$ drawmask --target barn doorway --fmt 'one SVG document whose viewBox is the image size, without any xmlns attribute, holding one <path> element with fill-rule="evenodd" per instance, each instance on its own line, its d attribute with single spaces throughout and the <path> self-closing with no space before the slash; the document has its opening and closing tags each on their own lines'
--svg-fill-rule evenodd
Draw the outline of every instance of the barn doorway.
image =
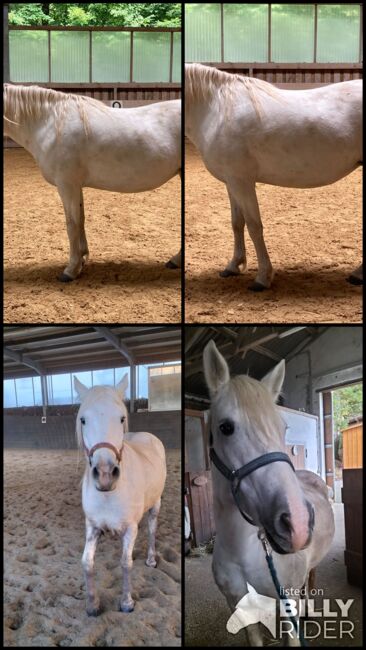
<svg viewBox="0 0 366 650">
<path fill-rule="evenodd" d="M 324 448 L 326 481 L 334 502 L 333 507 L 337 525 L 345 529 L 344 560 L 347 571 L 347 581 L 354 585 L 362 585 L 362 481 L 363 465 L 362 461 L 363 403 L 362 382 L 353 382 L 348 384 L 332 388 L 322 391 L 321 396 L 323 411 Z"/>
</svg>

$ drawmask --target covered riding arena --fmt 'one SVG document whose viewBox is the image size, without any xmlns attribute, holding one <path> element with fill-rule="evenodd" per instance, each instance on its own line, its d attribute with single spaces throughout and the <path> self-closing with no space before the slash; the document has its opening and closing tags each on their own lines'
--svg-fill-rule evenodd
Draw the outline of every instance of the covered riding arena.
<svg viewBox="0 0 366 650">
<path fill-rule="evenodd" d="M 181 492 L 180 449 L 181 445 L 180 378 L 181 328 L 154 327 L 26 326 L 6 326 L 4 339 L 5 417 L 5 524 L 4 533 L 5 567 L 4 590 L 5 594 L 4 645 L 8 647 L 47 646 L 179 646 L 181 642 Z M 119 538 L 108 533 L 101 537 L 95 558 L 96 582 L 103 611 L 98 618 L 88 617 L 85 610 L 86 596 L 81 560 L 85 541 L 84 515 L 81 504 L 81 482 L 85 465 L 84 453 L 76 449 L 75 423 L 78 406 L 76 394 L 72 387 L 73 374 L 89 387 L 97 384 L 116 385 L 127 371 L 130 376 L 126 402 L 129 412 L 129 430 L 134 431 L 149 431 L 160 438 L 166 450 L 168 472 L 157 529 L 157 569 L 145 566 L 147 547 L 147 525 L 144 517 L 140 526 L 134 550 L 134 560 L 131 579 L 135 610 L 127 615 L 117 610 L 122 587 L 121 543 Z"/>
<path fill-rule="evenodd" d="M 320 475 L 327 484 L 335 520 L 335 534 L 330 550 L 315 570 L 315 610 L 322 610 L 322 598 L 330 599 L 330 610 L 337 610 L 334 599 L 353 599 L 348 618 L 354 625 L 352 636 L 339 636 L 339 619 L 333 619 L 334 631 L 325 637 L 313 622 L 308 623 L 309 635 L 305 643 L 311 647 L 342 646 L 358 647 L 362 645 L 362 461 L 362 412 L 362 328 L 357 326 L 232 326 L 192 326 L 185 329 L 185 488 L 190 525 L 190 535 L 186 542 L 185 575 L 185 644 L 190 647 L 232 646 L 243 647 L 246 641 L 242 631 L 235 635 L 228 633 L 225 626 L 231 614 L 226 600 L 215 583 L 212 572 L 212 553 L 216 533 L 213 506 L 211 466 L 208 454 L 209 444 L 209 397 L 203 374 L 202 352 L 211 338 L 228 363 L 232 375 L 247 374 L 259 380 L 284 358 L 286 363 L 285 381 L 279 402 L 281 414 L 286 423 L 286 451 L 296 469 L 306 469 Z M 357 391 L 361 400 L 346 407 L 347 418 L 355 422 L 342 428 L 343 452 L 339 455 L 339 404 L 349 392 Z M 312 620 L 322 622 L 328 618 L 324 616 Z"/>
<path fill-rule="evenodd" d="M 86 220 L 85 225 L 90 251 L 89 261 L 78 280 L 65 286 L 57 280 L 68 258 L 69 248 L 63 205 L 56 188 L 45 181 L 33 157 L 9 139 L 5 139 L 4 213 L 5 223 L 5 286 L 4 320 L 9 323 L 46 322 L 136 322 L 176 322 L 180 320 L 181 301 L 180 297 L 181 271 L 166 268 L 165 263 L 178 252 L 181 244 L 181 219 L 180 180 L 178 176 L 153 191 L 125 194 L 86 188 L 84 194 Z M 5 35 L 4 78 L 14 84 L 35 85 L 96 98 L 118 111 L 167 100 L 179 99 L 181 94 L 180 28 L 16 26 L 7 24 L 7 4 L 5 4 Z"/>
<path fill-rule="evenodd" d="M 257 270 L 255 250 L 250 238 L 246 232 L 248 268 L 240 277 L 218 278 L 219 274 L 232 256 L 233 240 L 229 202 L 225 186 L 208 172 L 197 150 L 186 137 L 185 157 L 186 167 L 185 195 L 186 287 L 186 321 L 191 323 L 204 322 L 264 323 L 277 322 L 347 322 L 360 323 L 362 319 L 361 289 L 346 282 L 348 275 L 360 263 L 362 255 L 362 168 L 358 168 L 346 177 L 331 185 L 313 189 L 292 189 L 257 183 L 257 194 L 268 251 L 275 271 L 272 289 L 259 295 L 248 290 Z M 327 5 L 272 5 L 260 4 L 190 3 L 185 5 L 185 59 L 187 63 L 198 62 L 229 72 L 265 80 L 280 88 L 305 89 L 362 77 L 362 4 Z"/>
</svg>

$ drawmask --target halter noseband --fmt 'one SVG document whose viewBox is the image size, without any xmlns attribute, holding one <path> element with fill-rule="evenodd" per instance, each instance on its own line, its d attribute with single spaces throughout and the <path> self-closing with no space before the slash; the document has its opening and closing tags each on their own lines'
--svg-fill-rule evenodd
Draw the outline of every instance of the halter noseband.
<svg viewBox="0 0 366 650">
<path fill-rule="evenodd" d="M 210 459 L 223 476 L 230 481 L 231 486 L 231 490 L 235 503 L 238 508 L 240 513 L 246 521 L 252 525 L 256 525 L 252 519 L 241 509 L 238 498 L 238 490 L 242 479 L 244 478 L 257 469 L 268 464 L 279 461 L 282 462 L 287 462 L 295 473 L 295 469 L 288 455 L 282 452 L 271 452 L 264 454 L 235 470 L 230 470 L 217 455 L 213 447 L 211 445 L 209 452 Z"/>
<path fill-rule="evenodd" d="M 116 447 L 110 443 L 106 442 L 103 442 L 95 444 L 90 450 L 87 448 L 83 438 L 83 445 L 88 457 L 90 466 L 91 466 L 92 458 L 93 455 L 95 450 L 99 448 L 109 448 L 115 453 L 118 463 L 120 463 L 122 454 L 123 444 L 122 445 L 119 451 L 118 451 Z"/>
</svg>

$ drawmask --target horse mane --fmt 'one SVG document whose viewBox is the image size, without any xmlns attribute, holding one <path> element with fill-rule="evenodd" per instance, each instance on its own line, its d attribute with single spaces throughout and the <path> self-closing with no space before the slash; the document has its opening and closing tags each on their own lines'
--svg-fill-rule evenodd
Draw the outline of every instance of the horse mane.
<svg viewBox="0 0 366 650">
<path fill-rule="evenodd" d="M 4 116 L 5 120 L 19 125 L 23 118 L 42 118 L 46 113 L 53 112 L 57 128 L 57 133 L 59 134 L 67 113 L 71 106 L 76 106 L 79 112 L 80 118 L 84 127 L 85 134 L 88 135 L 89 129 L 87 110 L 90 106 L 103 111 L 108 111 L 108 108 L 101 102 L 91 97 L 58 91 L 48 88 L 40 87 L 36 85 L 28 86 L 4 84 L 4 113 L 9 114 Z"/>
<path fill-rule="evenodd" d="M 127 433 L 129 429 L 128 412 L 124 402 L 121 397 L 119 392 L 112 386 L 95 386 L 89 390 L 81 404 L 86 408 L 89 404 L 93 404 L 98 398 L 102 396 L 102 393 L 105 393 L 106 389 L 108 390 L 109 397 L 111 397 L 113 402 L 118 406 L 124 406 L 125 410 L 125 415 L 126 419 L 124 423 L 124 433 Z M 83 451 L 84 449 L 83 441 L 82 436 L 81 423 L 79 417 L 77 417 L 76 424 L 76 436 L 78 448 Z"/>
<path fill-rule="evenodd" d="M 185 66 L 185 90 L 188 102 L 191 96 L 192 100 L 199 99 L 207 101 L 214 94 L 226 103 L 232 104 L 237 92 L 243 90 L 247 91 L 257 115 L 260 118 L 262 114 L 262 109 L 258 93 L 259 90 L 280 101 L 283 99 L 279 97 L 277 89 L 271 84 L 260 79 L 225 72 L 213 67 L 195 63 L 196 64 L 189 64 Z"/>
<path fill-rule="evenodd" d="M 245 426 L 248 436 L 255 440 L 260 440 L 263 444 L 268 445 L 269 439 L 274 439 L 277 443 L 284 444 L 284 422 L 277 407 L 273 402 L 273 398 L 266 386 L 259 381 L 246 375 L 238 375 L 231 378 L 228 385 L 230 389 L 234 392 L 235 399 L 240 410 L 246 420 Z"/>
</svg>

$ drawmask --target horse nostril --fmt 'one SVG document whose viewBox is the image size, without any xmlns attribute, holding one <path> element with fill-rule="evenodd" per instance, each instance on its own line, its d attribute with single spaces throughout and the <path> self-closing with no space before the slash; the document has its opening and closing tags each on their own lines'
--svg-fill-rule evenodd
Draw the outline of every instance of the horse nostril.
<svg viewBox="0 0 366 650">
<path fill-rule="evenodd" d="M 99 475 L 98 469 L 95 466 L 92 471 L 93 477 L 95 479 L 97 479 Z"/>
<path fill-rule="evenodd" d="M 292 529 L 291 524 L 291 519 L 289 513 L 285 512 L 283 513 L 282 513 L 279 519 L 279 522 L 282 530 L 287 533 L 291 533 Z"/>
<path fill-rule="evenodd" d="M 119 477 L 120 471 L 118 467 L 116 466 L 115 466 L 112 472 L 112 474 L 113 478 L 117 479 Z"/>
</svg>

